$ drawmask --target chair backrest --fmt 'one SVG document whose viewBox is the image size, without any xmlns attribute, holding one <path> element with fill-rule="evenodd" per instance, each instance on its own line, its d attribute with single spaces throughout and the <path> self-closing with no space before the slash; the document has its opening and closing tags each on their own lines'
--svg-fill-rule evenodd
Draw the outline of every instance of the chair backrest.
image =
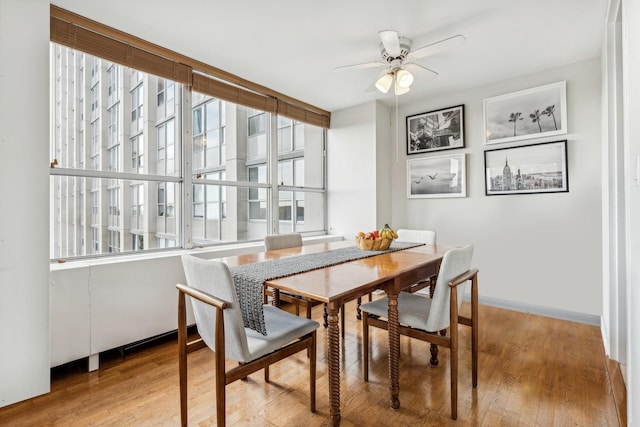
<svg viewBox="0 0 640 427">
<path fill-rule="evenodd" d="M 436 245 L 436 235 L 435 231 L 429 230 L 398 229 L 397 232 L 398 236 L 397 241 L 408 242 L 423 243 L 429 245 Z"/>
<path fill-rule="evenodd" d="M 433 332 L 445 329 L 449 326 L 450 320 L 449 304 L 450 302 L 450 290 L 448 284 L 453 279 L 469 270 L 471 266 L 471 261 L 473 253 L 473 245 L 470 244 L 464 247 L 449 250 L 444 256 L 440 268 L 436 284 L 426 325 L 427 331 Z M 459 285 L 457 289 L 458 295 L 458 310 L 462 302 L 462 296 L 466 289 L 467 283 Z"/>
<path fill-rule="evenodd" d="M 229 267 L 221 261 L 202 259 L 191 255 L 183 254 L 182 261 L 188 286 L 198 289 L 228 303 L 229 307 L 223 311 L 225 328 L 225 358 L 242 361 L 250 359 L 246 333 L 244 326 L 235 286 Z M 198 333 L 206 344 L 215 352 L 215 308 L 196 299 L 190 297 L 195 317 Z"/>
<path fill-rule="evenodd" d="M 287 233 L 289 234 L 269 235 L 265 236 L 264 241 L 265 248 L 267 251 L 274 250 L 298 247 L 302 246 L 302 238 L 301 234 L 297 233 Z"/>
</svg>

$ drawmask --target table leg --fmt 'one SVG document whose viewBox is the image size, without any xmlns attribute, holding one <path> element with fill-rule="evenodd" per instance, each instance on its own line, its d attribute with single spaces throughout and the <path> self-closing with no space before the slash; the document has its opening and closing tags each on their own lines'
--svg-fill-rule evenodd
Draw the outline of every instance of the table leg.
<svg viewBox="0 0 640 427">
<path fill-rule="evenodd" d="M 387 292 L 388 302 L 388 313 L 389 357 L 389 381 L 390 397 L 389 401 L 391 408 L 396 409 L 400 408 L 399 393 L 399 365 L 400 343 L 399 324 L 397 300 L 399 294 Z"/>
<path fill-rule="evenodd" d="M 339 426 L 341 421 L 340 408 L 340 346 L 339 305 L 329 304 L 328 311 L 328 329 L 327 333 L 328 345 L 328 365 L 329 385 L 330 417 L 332 426 Z"/>
</svg>

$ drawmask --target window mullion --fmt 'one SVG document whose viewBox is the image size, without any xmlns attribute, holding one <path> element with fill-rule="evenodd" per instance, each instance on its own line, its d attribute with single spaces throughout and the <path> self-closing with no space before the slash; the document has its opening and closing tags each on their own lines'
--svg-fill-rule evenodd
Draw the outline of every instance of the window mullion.
<svg viewBox="0 0 640 427">
<path fill-rule="evenodd" d="M 193 213 L 193 173 L 192 140 L 192 88 L 182 85 L 182 109 L 181 113 L 182 117 L 181 124 L 181 142 L 180 142 L 182 157 L 181 167 L 182 169 L 181 174 L 183 178 L 182 189 L 182 225 L 183 247 L 189 249 L 193 247 L 192 229 Z"/>
<path fill-rule="evenodd" d="M 279 234 L 279 202 L 278 179 L 278 139 L 277 114 L 269 114 L 268 135 L 267 153 L 268 165 L 268 182 L 270 186 L 268 193 L 268 199 L 267 220 L 270 225 L 270 232 L 274 234 Z"/>
</svg>

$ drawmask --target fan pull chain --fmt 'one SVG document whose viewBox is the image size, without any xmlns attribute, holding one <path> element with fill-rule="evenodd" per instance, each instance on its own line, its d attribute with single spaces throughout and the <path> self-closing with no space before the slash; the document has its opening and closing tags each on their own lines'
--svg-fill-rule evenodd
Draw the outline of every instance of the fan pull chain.
<svg viewBox="0 0 640 427">
<path fill-rule="evenodd" d="M 398 143 L 399 138 L 399 134 L 398 113 L 398 96 L 399 95 L 395 94 L 395 115 L 396 135 L 395 141 L 396 143 L 396 164 L 400 163 L 399 162 L 399 141 Z"/>
</svg>

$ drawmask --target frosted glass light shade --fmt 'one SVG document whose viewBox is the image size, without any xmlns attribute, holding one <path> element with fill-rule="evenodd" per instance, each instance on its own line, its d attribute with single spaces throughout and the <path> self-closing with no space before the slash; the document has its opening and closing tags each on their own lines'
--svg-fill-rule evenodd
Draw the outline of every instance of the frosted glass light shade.
<svg viewBox="0 0 640 427">
<path fill-rule="evenodd" d="M 399 81 L 397 78 L 394 86 L 394 90 L 396 95 L 401 95 L 406 93 L 410 91 L 410 88 L 408 87 L 404 87 L 400 86 Z"/>
<path fill-rule="evenodd" d="M 381 92 L 386 94 L 389 90 L 393 82 L 393 75 L 390 73 L 388 73 L 383 75 L 376 81 L 375 86 Z"/>
<path fill-rule="evenodd" d="M 397 85 L 398 86 L 402 88 L 409 88 L 413 82 L 414 78 L 412 74 L 409 71 L 402 69 L 398 71 L 396 75 Z"/>
</svg>

